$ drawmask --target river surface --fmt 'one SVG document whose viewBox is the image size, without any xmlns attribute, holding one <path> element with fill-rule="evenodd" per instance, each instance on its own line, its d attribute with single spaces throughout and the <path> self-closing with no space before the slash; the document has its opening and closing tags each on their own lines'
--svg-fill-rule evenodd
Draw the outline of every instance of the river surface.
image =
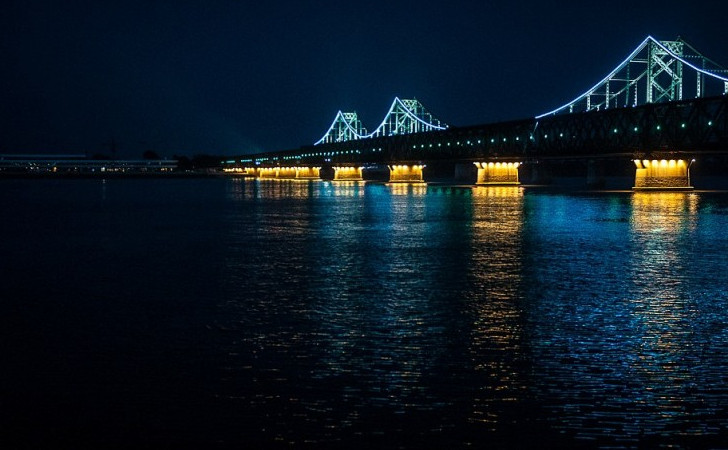
<svg viewBox="0 0 728 450">
<path fill-rule="evenodd" d="M 518 188 L 209 179 L 49 180 L 0 180 L 0 325 L 4 336 L 0 382 L 2 448 L 119 447 L 156 448 L 410 448 L 643 447 L 726 448 L 728 429 L 728 193 L 570 193 Z"/>
</svg>

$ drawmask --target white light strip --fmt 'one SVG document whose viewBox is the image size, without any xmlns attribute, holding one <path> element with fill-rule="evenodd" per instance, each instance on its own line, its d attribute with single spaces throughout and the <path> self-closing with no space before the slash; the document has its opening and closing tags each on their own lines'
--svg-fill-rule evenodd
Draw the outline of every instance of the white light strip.
<svg viewBox="0 0 728 450">
<path fill-rule="evenodd" d="M 650 38 L 660 47 L 676 59 L 687 65 L 697 71 L 706 75 L 716 78 L 725 82 L 728 82 L 728 78 L 720 76 L 711 72 L 699 68 L 688 62 L 681 57 L 675 54 L 662 44 L 654 39 Z"/>
<path fill-rule="evenodd" d="M 350 122 L 345 119 L 342 112 L 338 111 L 337 115 L 329 128 L 322 138 L 317 141 L 314 145 L 318 145 L 325 142 L 326 139 L 334 129 L 340 118 L 355 137 L 353 140 L 358 139 L 372 138 L 376 135 L 388 124 L 390 117 L 394 112 L 397 105 L 400 105 L 404 114 L 408 117 L 422 124 L 429 129 L 443 130 L 447 129 L 447 126 L 434 125 L 423 120 L 417 117 L 415 113 L 405 106 L 403 102 L 397 97 L 395 97 L 384 119 L 374 131 L 368 134 L 360 134 L 352 127 Z"/>
<path fill-rule="evenodd" d="M 573 100 L 567 103 L 562 106 L 551 111 L 537 116 L 534 118 L 539 119 L 546 116 L 554 114 L 566 108 L 584 98 L 609 79 L 633 59 L 644 47 L 653 38 L 649 35 L 632 53 L 611 72 L 604 78 L 584 93 Z"/>
<path fill-rule="evenodd" d="M 373 132 L 365 137 L 372 137 L 380 131 L 388 122 L 390 118 L 394 111 L 397 104 L 401 105 L 404 113 L 409 117 L 421 123 L 427 127 L 432 128 L 439 130 L 444 130 L 448 128 L 446 127 L 439 126 L 426 122 L 418 117 L 408 108 L 404 105 L 398 97 L 395 98 L 384 119 L 381 123 Z"/>
<path fill-rule="evenodd" d="M 329 134 L 333 129 L 338 120 L 339 116 L 343 116 L 342 112 L 339 110 L 336 115 L 335 118 L 329 128 L 320 140 L 319 140 L 313 145 L 318 145 L 324 141 Z"/>
<path fill-rule="evenodd" d="M 332 131 L 339 120 L 339 118 L 343 121 L 346 126 L 356 137 L 355 139 L 360 139 L 368 136 L 365 135 L 361 135 L 351 126 L 350 122 L 346 120 L 342 112 L 339 110 L 334 120 L 329 128 L 322 138 L 313 145 L 318 145 L 324 142 L 329 135 Z"/>
<path fill-rule="evenodd" d="M 549 115 L 552 115 L 570 106 L 586 97 L 608 80 L 627 65 L 638 53 L 642 51 L 647 43 L 651 41 L 674 58 L 693 69 L 701 73 L 723 81 L 728 83 L 728 78 L 720 76 L 711 72 L 699 68 L 674 53 L 665 46 L 651 36 L 648 36 L 629 56 L 604 78 L 580 96 L 558 108 L 546 113 L 537 116 L 534 118 L 539 119 Z"/>
</svg>

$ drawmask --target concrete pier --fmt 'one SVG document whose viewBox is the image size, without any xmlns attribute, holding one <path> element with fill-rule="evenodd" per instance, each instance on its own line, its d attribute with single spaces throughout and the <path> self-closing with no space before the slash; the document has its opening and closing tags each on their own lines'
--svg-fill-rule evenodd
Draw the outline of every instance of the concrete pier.
<svg viewBox="0 0 728 450">
<path fill-rule="evenodd" d="M 691 161 L 670 159 L 672 160 L 649 160 L 646 159 L 642 160 L 634 160 L 636 168 L 634 190 L 689 190 L 693 189 L 690 182 L 689 168 Z"/>
<path fill-rule="evenodd" d="M 363 181 L 363 174 L 362 167 L 333 167 L 334 171 L 334 181 Z"/>
<path fill-rule="evenodd" d="M 520 185 L 518 173 L 519 162 L 476 162 L 474 163 L 478 170 L 476 185 Z"/>
<path fill-rule="evenodd" d="M 321 167 L 295 167 L 295 179 L 310 180 L 320 180 L 320 171 Z"/>
<path fill-rule="evenodd" d="M 424 183 L 423 173 L 424 165 L 389 165 L 390 174 L 389 183 Z"/>
</svg>

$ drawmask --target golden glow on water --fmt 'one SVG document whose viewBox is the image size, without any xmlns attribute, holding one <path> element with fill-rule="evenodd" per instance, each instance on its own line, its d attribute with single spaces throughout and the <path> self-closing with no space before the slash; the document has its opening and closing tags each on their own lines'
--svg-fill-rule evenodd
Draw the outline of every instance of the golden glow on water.
<svg viewBox="0 0 728 450">
<path fill-rule="evenodd" d="M 721 286 L 722 264 L 705 263 L 700 256 L 714 241 L 719 248 L 726 248 L 719 229 L 727 222 L 728 200 L 718 204 L 701 193 L 682 192 L 612 193 L 564 195 L 509 186 L 456 186 L 337 182 L 254 181 L 230 178 L 230 198 L 243 198 L 239 208 L 232 208 L 237 236 L 230 266 L 236 269 L 230 292 L 244 292 L 228 324 L 251 334 L 225 332 L 238 346 L 248 338 L 256 359 L 245 360 L 247 370 L 260 379 L 258 365 L 276 372 L 269 379 L 272 395 L 289 392 L 291 380 L 305 380 L 300 399 L 313 392 L 324 392 L 310 409 L 298 403 L 286 413 L 316 418 L 321 405 L 335 404 L 325 419 L 339 426 L 358 417 L 333 418 L 352 410 L 373 414 L 383 410 L 433 414 L 456 410 L 458 425 L 479 434 L 504 433 L 535 424 L 554 433 L 609 445 L 688 433 L 709 433 L 725 424 L 723 379 L 726 365 L 723 307 L 727 295 Z M 281 401 L 255 397 L 265 411 L 280 411 Z M 706 224 L 712 220 L 719 231 L 706 233 Z"/>
<path fill-rule="evenodd" d="M 477 186 L 472 189 L 473 215 L 470 246 L 472 250 L 471 263 L 468 267 L 470 279 L 478 295 L 469 302 L 472 306 L 471 342 L 469 351 L 474 369 L 485 378 L 480 392 L 473 399 L 469 421 L 485 424 L 490 430 L 496 430 L 503 425 L 504 418 L 498 413 L 504 409 L 504 404 L 515 404 L 521 400 L 526 391 L 526 374 L 522 373 L 512 357 L 522 353 L 523 330 L 521 313 L 519 305 L 519 292 L 522 281 L 522 241 L 524 190 L 516 186 Z"/>
<path fill-rule="evenodd" d="M 365 182 L 361 181 L 338 181 L 334 182 L 323 182 L 323 189 L 324 195 L 329 195 L 339 197 L 363 197 L 365 194 Z"/>
<path fill-rule="evenodd" d="M 232 178 L 228 187 L 228 194 L 231 199 L 236 200 L 257 199 L 261 200 L 270 199 L 306 198 L 313 197 L 321 197 L 344 194 L 353 196 L 363 195 L 363 190 L 358 190 L 354 188 L 344 186 L 340 189 L 331 183 L 313 180 L 262 178 L 254 179 Z"/>
<path fill-rule="evenodd" d="M 635 192 L 632 196 L 633 215 L 632 219 L 636 233 L 674 233 L 682 230 L 695 228 L 695 224 L 692 219 L 697 215 L 698 199 L 697 194 L 689 192 Z"/>
<path fill-rule="evenodd" d="M 390 191 L 393 195 L 402 196 L 412 195 L 417 196 L 424 196 L 427 192 L 427 184 L 423 182 L 418 183 L 414 182 L 395 182 L 387 185 Z"/>
<path fill-rule="evenodd" d="M 517 198 L 522 200 L 524 193 L 523 188 L 516 186 L 476 186 L 472 188 L 472 196 L 485 197 L 494 197 L 499 199 L 508 198 Z"/>
<path fill-rule="evenodd" d="M 684 277 L 688 271 L 684 259 L 689 248 L 690 235 L 696 230 L 699 198 L 697 194 L 672 192 L 651 192 L 647 193 L 635 193 L 632 198 L 632 245 L 634 249 L 632 259 L 632 282 L 635 287 L 631 301 L 634 327 L 634 338 L 640 343 L 633 349 L 635 353 L 631 359 L 631 368 L 643 381 L 644 397 L 652 405 L 672 417 L 686 414 L 680 391 L 669 387 L 693 384 L 693 367 L 687 362 L 692 351 L 689 345 L 692 331 L 690 325 L 698 311 L 690 296 L 685 294 L 690 281 Z M 670 167 L 670 162 L 649 162 L 662 169 Z"/>
<path fill-rule="evenodd" d="M 477 180 L 476 184 L 519 184 L 519 179 L 518 168 L 521 164 L 518 162 L 476 162 L 474 163 L 478 170 Z"/>
<path fill-rule="evenodd" d="M 389 183 L 403 183 L 424 182 L 423 173 L 424 165 L 389 165 L 390 174 Z"/>
<path fill-rule="evenodd" d="M 689 163 L 684 160 L 667 160 L 663 159 L 659 160 L 641 160 L 635 159 L 634 163 L 636 167 L 634 189 L 666 189 L 687 188 L 690 186 L 689 177 Z"/>
</svg>

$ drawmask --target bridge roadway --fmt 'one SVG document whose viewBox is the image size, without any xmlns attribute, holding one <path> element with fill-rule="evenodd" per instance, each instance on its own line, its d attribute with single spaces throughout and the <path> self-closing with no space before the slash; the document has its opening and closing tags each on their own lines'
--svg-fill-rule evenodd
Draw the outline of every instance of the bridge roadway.
<svg viewBox="0 0 728 450">
<path fill-rule="evenodd" d="M 511 184 L 518 182 L 518 168 L 553 162 L 565 163 L 577 161 L 602 164 L 601 161 L 635 161 L 637 177 L 656 178 L 642 183 L 645 188 L 690 187 L 689 169 L 693 159 L 728 161 L 728 95 L 560 115 L 462 127 L 451 127 L 447 130 L 397 135 L 302 147 L 298 149 L 239 156 L 238 160 L 226 162 L 225 171 L 232 171 L 247 167 L 252 175 L 260 168 L 291 167 L 354 167 L 354 179 L 361 178 L 361 166 L 386 165 L 390 167 L 390 181 L 422 181 L 422 166 L 444 162 L 461 163 L 478 168 L 478 184 L 502 183 Z M 498 165 L 512 172 L 515 166 L 515 177 L 502 173 L 488 175 L 488 166 Z M 672 167 L 678 171 L 655 171 L 661 163 L 663 168 Z M 397 179 L 395 171 L 406 171 Z M 635 180 L 635 186 L 640 188 L 640 180 Z M 658 178 L 669 178 L 667 183 Z"/>
</svg>

